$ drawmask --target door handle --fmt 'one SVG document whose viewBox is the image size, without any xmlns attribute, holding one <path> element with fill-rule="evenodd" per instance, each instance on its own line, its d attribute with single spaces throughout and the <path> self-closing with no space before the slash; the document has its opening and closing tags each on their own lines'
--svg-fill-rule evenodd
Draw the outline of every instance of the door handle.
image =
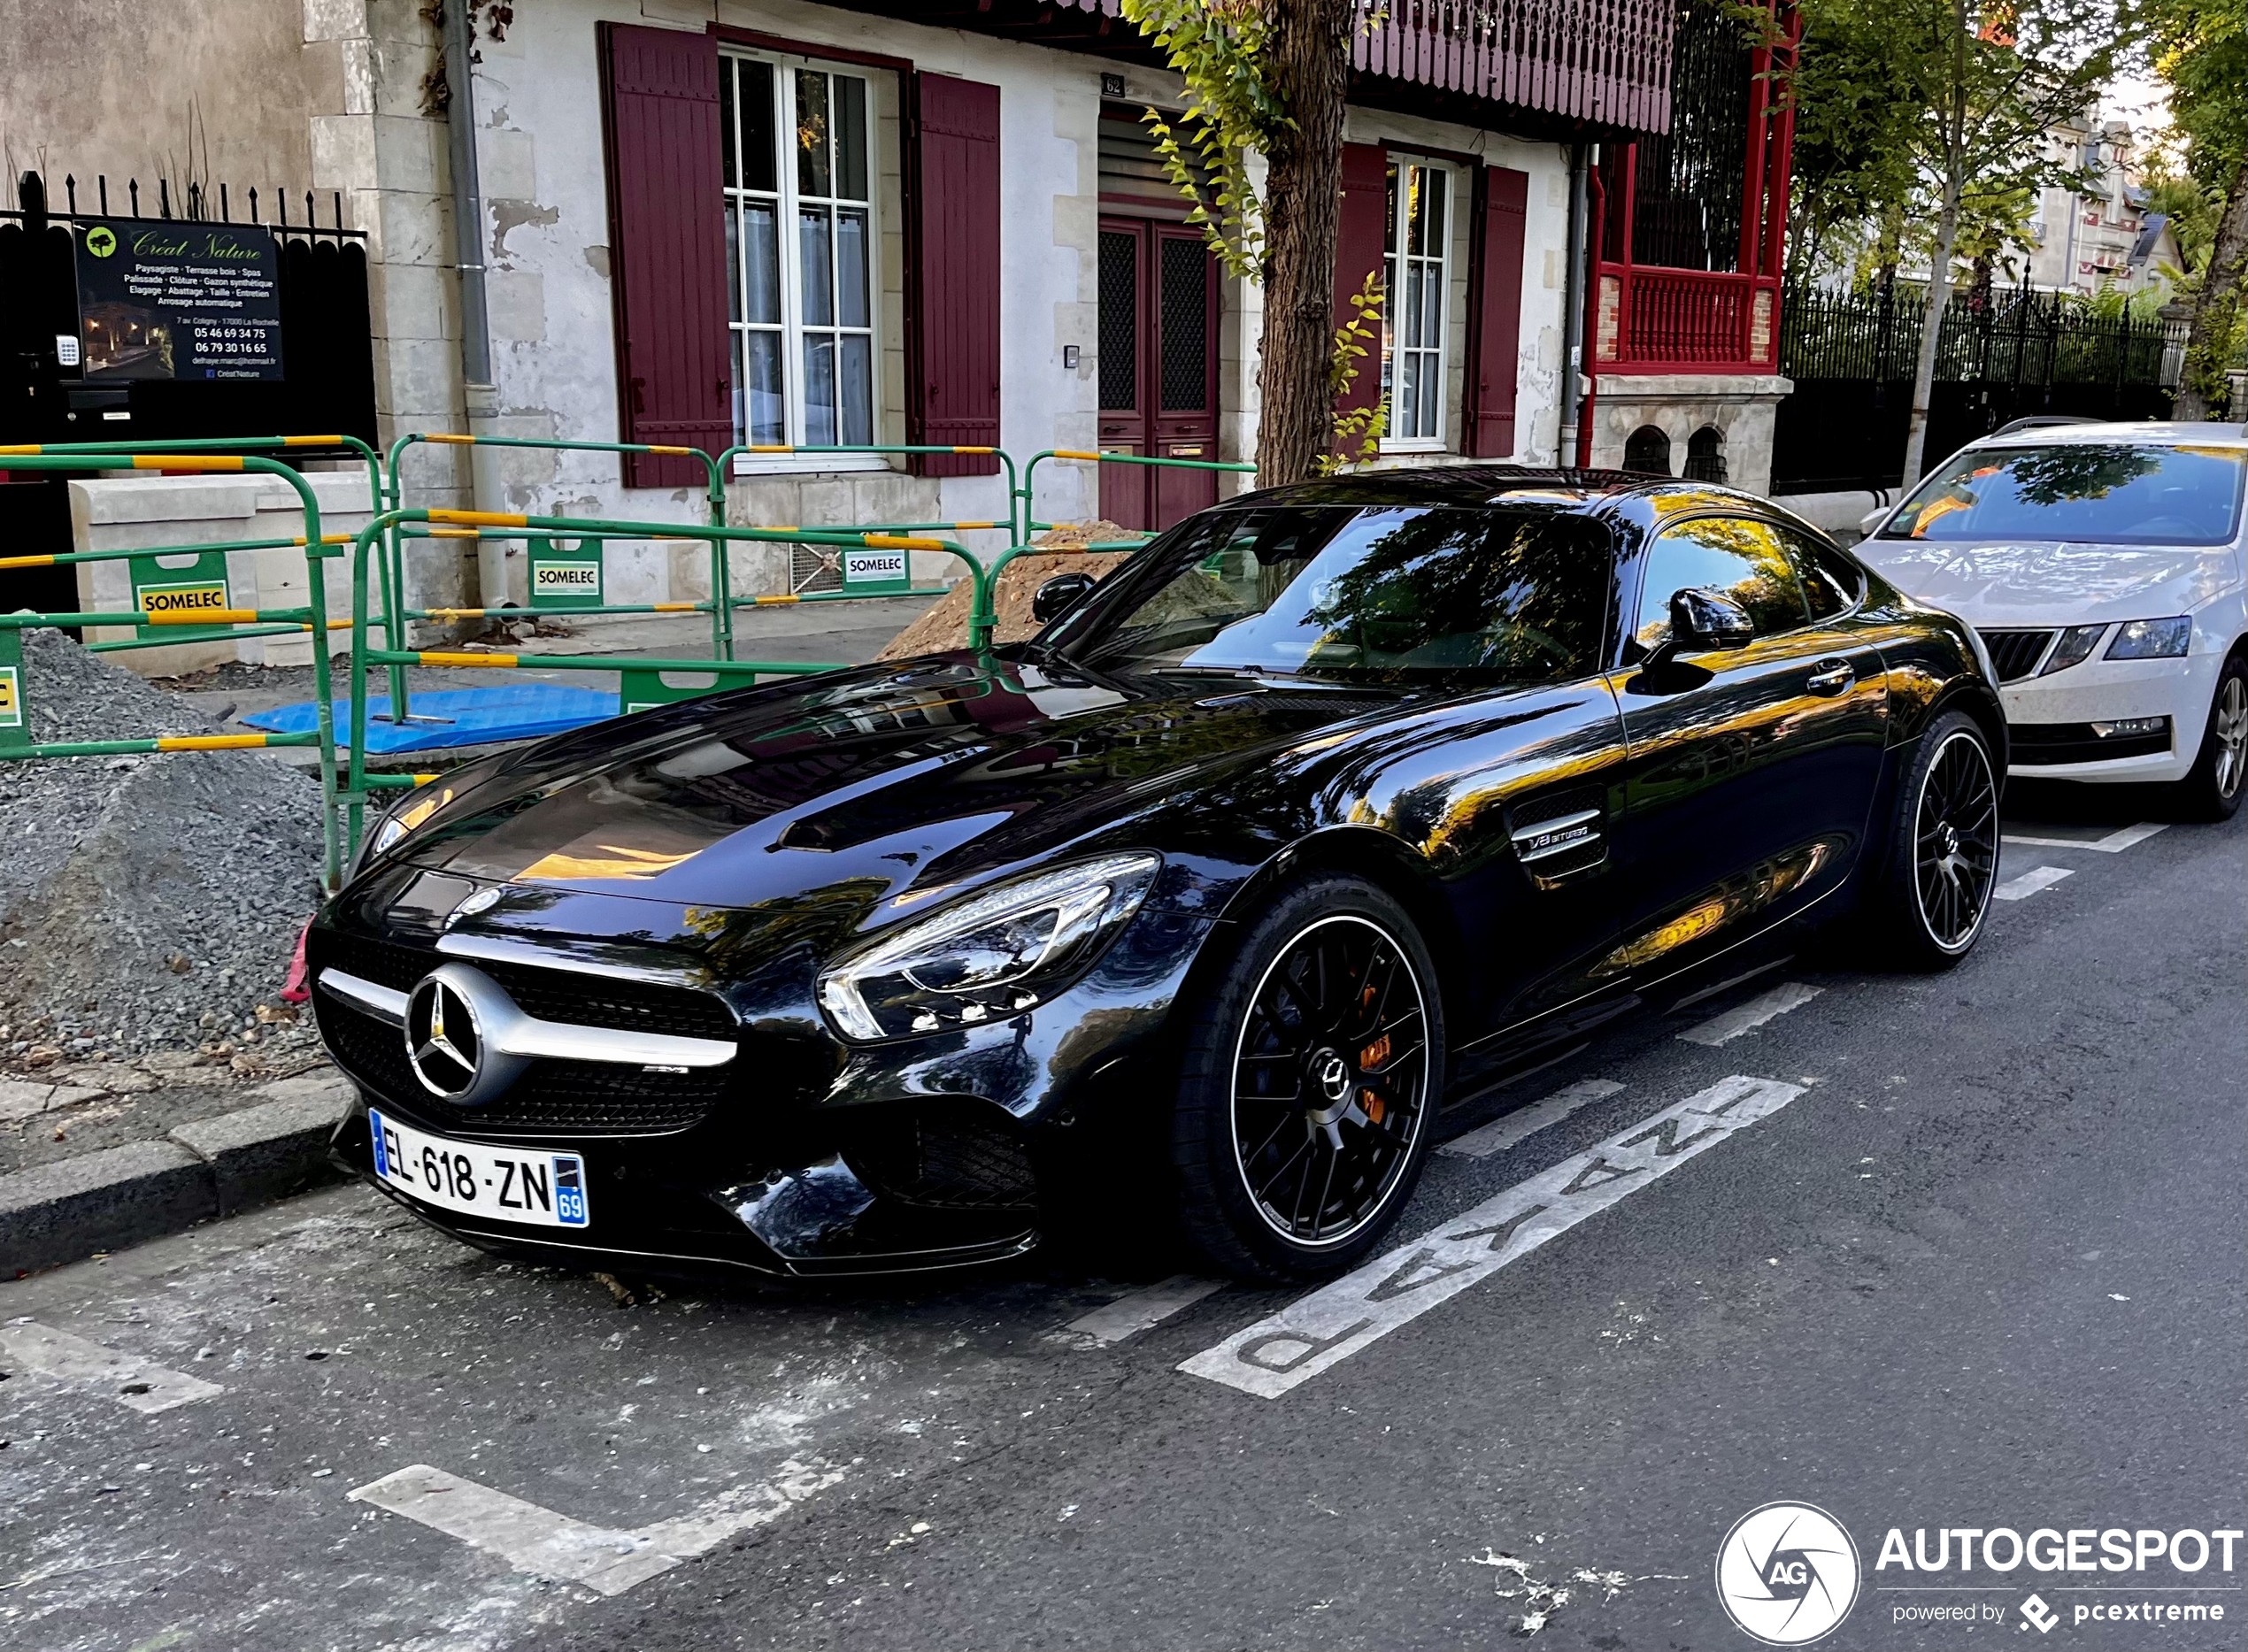
<svg viewBox="0 0 2248 1652">
<path fill-rule="evenodd" d="M 1809 692 L 1823 695 L 1838 695 L 1847 691 L 1855 681 L 1855 671 L 1846 660 L 1828 660 L 1820 662 L 1804 685 Z"/>
</svg>

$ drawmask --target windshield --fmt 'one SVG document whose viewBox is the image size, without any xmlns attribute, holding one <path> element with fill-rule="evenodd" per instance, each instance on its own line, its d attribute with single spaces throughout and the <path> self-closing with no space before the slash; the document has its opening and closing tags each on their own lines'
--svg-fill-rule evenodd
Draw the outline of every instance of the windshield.
<svg viewBox="0 0 2248 1652">
<path fill-rule="evenodd" d="M 2237 527 L 2248 451 L 2230 447 L 2159 446 L 2117 443 L 1970 449 L 1932 474 L 1882 529 L 1880 538 L 1938 541 L 2022 539 L 2129 545 L 2213 544 L 2231 540 Z"/>
<path fill-rule="evenodd" d="M 1414 507 L 1254 509 L 1206 511 L 1152 543 L 1040 640 L 1082 667 L 1107 672 L 1205 670 L 1403 684 L 1455 678 L 1479 683 L 1532 683 L 1587 674 L 1598 669 L 1613 559 L 1605 526 L 1579 516 L 1544 511 Z"/>
</svg>

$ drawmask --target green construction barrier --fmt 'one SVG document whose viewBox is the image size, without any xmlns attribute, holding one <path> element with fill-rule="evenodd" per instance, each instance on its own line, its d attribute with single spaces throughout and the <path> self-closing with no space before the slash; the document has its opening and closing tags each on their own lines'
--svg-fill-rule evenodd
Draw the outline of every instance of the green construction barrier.
<svg viewBox="0 0 2248 1652">
<path fill-rule="evenodd" d="M 530 535 L 526 540 L 529 604 L 535 611 L 584 611 L 602 608 L 604 601 L 604 570 L 602 541 L 589 539 L 568 540 Z"/>
</svg>

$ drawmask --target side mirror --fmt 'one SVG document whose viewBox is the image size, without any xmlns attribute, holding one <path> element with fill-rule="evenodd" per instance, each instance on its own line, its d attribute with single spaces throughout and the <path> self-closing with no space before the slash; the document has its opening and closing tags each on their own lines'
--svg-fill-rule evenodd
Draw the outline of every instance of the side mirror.
<svg viewBox="0 0 2248 1652">
<path fill-rule="evenodd" d="M 1642 663 L 1642 670 L 1658 671 L 1683 653 L 1744 648 L 1754 636 L 1754 624 L 1745 610 L 1724 594 L 1706 588 L 1684 588 L 1674 593 L 1669 601 L 1670 619 L 1669 634 Z"/>
<path fill-rule="evenodd" d="M 1680 649 L 1728 649 L 1744 647 L 1754 636 L 1754 623 L 1744 609 L 1726 595 L 1705 588 L 1686 588 L 1674 593 L 1670 600 L 1671 633 Z"/>
<path fill-rule="evenodd" d="M 1058 619 L 1074 606 L 1093 589 L 1097 582 L 1091 575 L 1079 571 L 1059 574 L 1048 579 L 1036 590 L 1032 600 L 1032 619 L 1043 625 Z"/>
</svg>

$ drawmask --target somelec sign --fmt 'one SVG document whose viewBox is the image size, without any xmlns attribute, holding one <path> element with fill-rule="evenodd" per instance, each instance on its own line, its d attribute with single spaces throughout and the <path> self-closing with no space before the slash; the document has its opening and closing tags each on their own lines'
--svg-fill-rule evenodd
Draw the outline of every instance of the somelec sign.
<svg viewBox="0 0 2248 1652">
<path fill-rule="evenodd" d="M 223 578 L 165 585 L 142 585 L 135 590 L 141 612 L 150 619 L 174 616 L 198 616 L 230 609 L 228 587 Z"/>
</svg>

